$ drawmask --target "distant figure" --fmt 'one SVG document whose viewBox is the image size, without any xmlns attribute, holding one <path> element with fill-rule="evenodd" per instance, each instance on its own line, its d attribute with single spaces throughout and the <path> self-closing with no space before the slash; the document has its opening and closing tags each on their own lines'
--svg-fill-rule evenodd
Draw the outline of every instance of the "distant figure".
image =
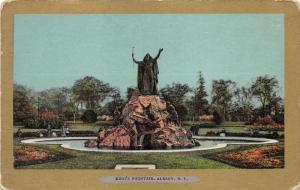
<svg viewBox="0 0 300 190">
<path fill-rule="evenodd" d="M 66 137 L 66 124 L 64 124 L 61 128 L 61 135 L 62 137 Z"/>
<path fill-rule="evenodd" d="M 49 123 L 47 129 L 48 137 L 51 137 L 51 125 Z"/>
<path fill-rule="evenodd" d="M 70 132 L 69 127 L 66 127 L 65 130 L 66 136 L 69 135 Z"/>
<path fill-rule="evenodd" d="M 146 95 L 156 95 L 157 93 L 157 87 L 159 70 L 158 69 L 157 60 L 163 50 L 162 47 L 155 58 L 152 58 L 149 53 L 147 53 L 142 61 L 137 61 L 134 57 L 134 53 L 132 53 L 132 58 L 134 63 L 138 64 L 138 88 L 141 94 Z"/>
<path fill-rule="evenodd" d="M 44 137 L 43 133 L 41 132 L 40 131 L 39 136 L 40 138 Z"/>
<path fill-rule="evenodd" d="M 57 137 L 57 133 L 54 131 L 53 130 L 52 135 L 53 137 Z"/>
<path fill-rule="evenodd" d="M 18 138 L 22 138 L 22 132 L 20 128 L 19 128 L 16 133 L 16 137 Z"/>
</svg>

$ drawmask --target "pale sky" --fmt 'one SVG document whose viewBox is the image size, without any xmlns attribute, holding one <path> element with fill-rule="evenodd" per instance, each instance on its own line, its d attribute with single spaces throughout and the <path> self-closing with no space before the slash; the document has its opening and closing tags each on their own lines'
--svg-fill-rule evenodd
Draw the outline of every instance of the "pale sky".
<svg viewBox="0 0 300 190">
<path fill-rule="evenodd" d="M 148 52 L 154 57 L 160 47 L 164 49 L 158 62 L 160 72 L 158 88 L 162 87 L 173 82 L 187 83 L 192 87 L 196 87 L 197 79 L 197 72 L 201 70 L 206 82 L 207 91 L 210 92 L 212 80 L 226 79 L 236 81 L 238 86 L 250 84 L 258 76 L 267 74 L 275 77 L 279 80 L 280 88 L 279 94 L 283 97 L 284 73 L 284 14 L 141 14 L 25 14 L 16 14 L 14 21 L 14 81 L 27 86 L 35 90 L 42 90 L 54 87 L 72 86 L 74 81 L 88 75 L 93 76 L 115 87 L 119 87 L 123 96 L 128 86 L 136 86 L 137 66 L 133 66 L 131 57 L 132 47 L 135 46 L 136 59 L 141 59 Z"/>
</svg>

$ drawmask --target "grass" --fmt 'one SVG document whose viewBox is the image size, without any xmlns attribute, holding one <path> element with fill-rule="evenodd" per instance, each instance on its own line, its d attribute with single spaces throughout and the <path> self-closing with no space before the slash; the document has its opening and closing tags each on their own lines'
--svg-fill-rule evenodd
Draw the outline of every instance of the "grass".
<svg viewBox="0 0 300 190">
<path fill-rule="evenodd" d="M 249 133 L 249 132 L 248 128 L 244 127 L 227 127 L 225 128 L 224 128 L 227 131 L 225 132 L 236 133 Z M 204 135 L 209 131 L 217 132 L 221 132 L 223 129 L 223 128 L 224 127 L 220 127 L 216 128 L 200 128 L 199 133 L 201 134 L 199 135 Z"/>
<path fill-rule="evenodd" d="M 153 153 L 145 154 L 119 153 L 106 153 L 86 152 L 74 150 L 66 149 L 63 148 L 58 145 L 44 145 L 30 144 L 35 147 L 36 147 L 40 150 L 43 150 L 58 155 L 67 154 L 69 158 L 64 160 L 59 160 L 54 162 L 50 162 L 32 165 L 23 166 L 19 168 L 26 169 L 33 169 L 37 168 L 44 169 L 114 169 L 116 164 L 155 164 L 157 169 L 211 169 L 215 168 L 219 169 L 234 168 L 234 166 L 217 161 L 209 159 L 203 157 L 203 155 L 213 152 L 219 153 L 221 150 L 214 150 L 198 152 L 184 153 Z M 240 147 L 237 146 L 230 146 L 221 151 L 228 150 L 232 150 Z M 23 144 L 15 140 L 15 147 Z"/>
<path fill-rule="evenodd" d="M 221 169 L 230 168 L 234 168 L 233 166 L 216 161 L 200 157 L 182 155 L 174 154 L 163 154 L 165 155 L 157 154 L 145 154 L 141 155 L 131 154 L 120 154 L 122 153 L 115 154 L 107 153 L 103 154 L 95 153 L 93 154 L 89 153 L 84 156 L 80 156 L 72 159 L 58 161 L 56 162 L 49 162 L 44 164 L 32 165 L 24 167 L 22 168 L 36 168 L 59 169 L 114 169 L 116 164 L 155 164 L 157 169 L 198 169 L 217 168 Z"/>
</svg>

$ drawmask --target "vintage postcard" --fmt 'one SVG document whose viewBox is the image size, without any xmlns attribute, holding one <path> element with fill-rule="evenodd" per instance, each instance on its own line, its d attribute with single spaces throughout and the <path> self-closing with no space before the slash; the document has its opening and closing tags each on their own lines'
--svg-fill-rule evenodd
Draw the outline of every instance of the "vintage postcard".
<svg viewBox="0 0 300 190">
<path fill-rule="evenodd" d="M 299 64 L 299 42 L 300 15 L 297 6 L 291 2 L 260 1 L 192 2 L 112 2 L 90 1 L 83 2 L 61 1 L 14 1 L 5 3 L 2 10 L 2 22 L 1 138 L 2 187 L 10 189 L 125 189 L 156 188 L 161 185 L 169 189 L 292 189 L 300 181 L 299 144 Z"/>
</svg>

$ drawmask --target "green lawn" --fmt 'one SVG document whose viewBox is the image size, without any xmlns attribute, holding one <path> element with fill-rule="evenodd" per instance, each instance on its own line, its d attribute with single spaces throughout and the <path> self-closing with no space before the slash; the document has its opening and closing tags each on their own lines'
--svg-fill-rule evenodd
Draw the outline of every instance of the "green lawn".
<svg viewBox="0 0 300 190">
<path fill-rule="evenodd" d="M 67 121 L 68 126 L 71 130 L 78 131 L 98 131 L 100 127 L 101 128 L 109 126 L 113 125 L 112 124 L 112 122 L 106 121 L 101 121 L 94 123 L 90 123 L 76 122 L 75 124 L 69 121 Z M 18 129 L 21 129 L 23 133 L 24 132 L 37 132 L 41 130 L 42 129 L 35 129 L 25 128 L 22 126 L 14 126 L 14 132 L 17 132 Z"/>
<path fill-rule="evenodd" d="M 103 154 L 97 153 L 92 154 L 87 154 L 83 156 L 79 156 L 75 158 L 54 162 L 50 162 L 43 164 L 32 165 L 23 167 L 24 168 L 38 168 L 61 169 L 70 169 L 74 168 L 79 169 L 113 169 L 116 164 L 155 164 L 157 169 L 198 169 L 217 168 L 221 169 L 230 168 L 234 168 L 233 166 L 201 157 L 191 156 L 186 155 L 168 154 L 161 155 L 161 154 L 147 154 L 142 155 L 132 154 L 113 154 L 107 153 Z"/>
<path fill-rule="evenodd" d="M 217 168 L 219 169 L 234 168 L 234 166 L 210 159 L 205 158 L 202 156 L 206 154 L 210 154 L 213 152 L 217 153 L 222 150 L 207 151 L 196 152 L 190 153 L 151 153 L 147 154 L 143 153 L 142 154 L 122 153 L 105 153 L 87 152 L 65 149 L 57 145 L 35 145 L 37 144 L 31 145 L 45 151 L 54 153 L 58 155 L 63 153 L 68 155 L 73 158 L 51 162 L 49 162 L 40 164 L 23 166 L 19 168 L 26 168 L 31 169 L 35 168 L 54 169 L 113 169 L 116 164 L 155 164 L 157 169 L 210 169 Z M 222 151 L 235 149 L 240 147 L 237 146 L 230 146 L 223 149 Z M 15 146 L 23 144 L 15 141 Z"/>
</svg>

